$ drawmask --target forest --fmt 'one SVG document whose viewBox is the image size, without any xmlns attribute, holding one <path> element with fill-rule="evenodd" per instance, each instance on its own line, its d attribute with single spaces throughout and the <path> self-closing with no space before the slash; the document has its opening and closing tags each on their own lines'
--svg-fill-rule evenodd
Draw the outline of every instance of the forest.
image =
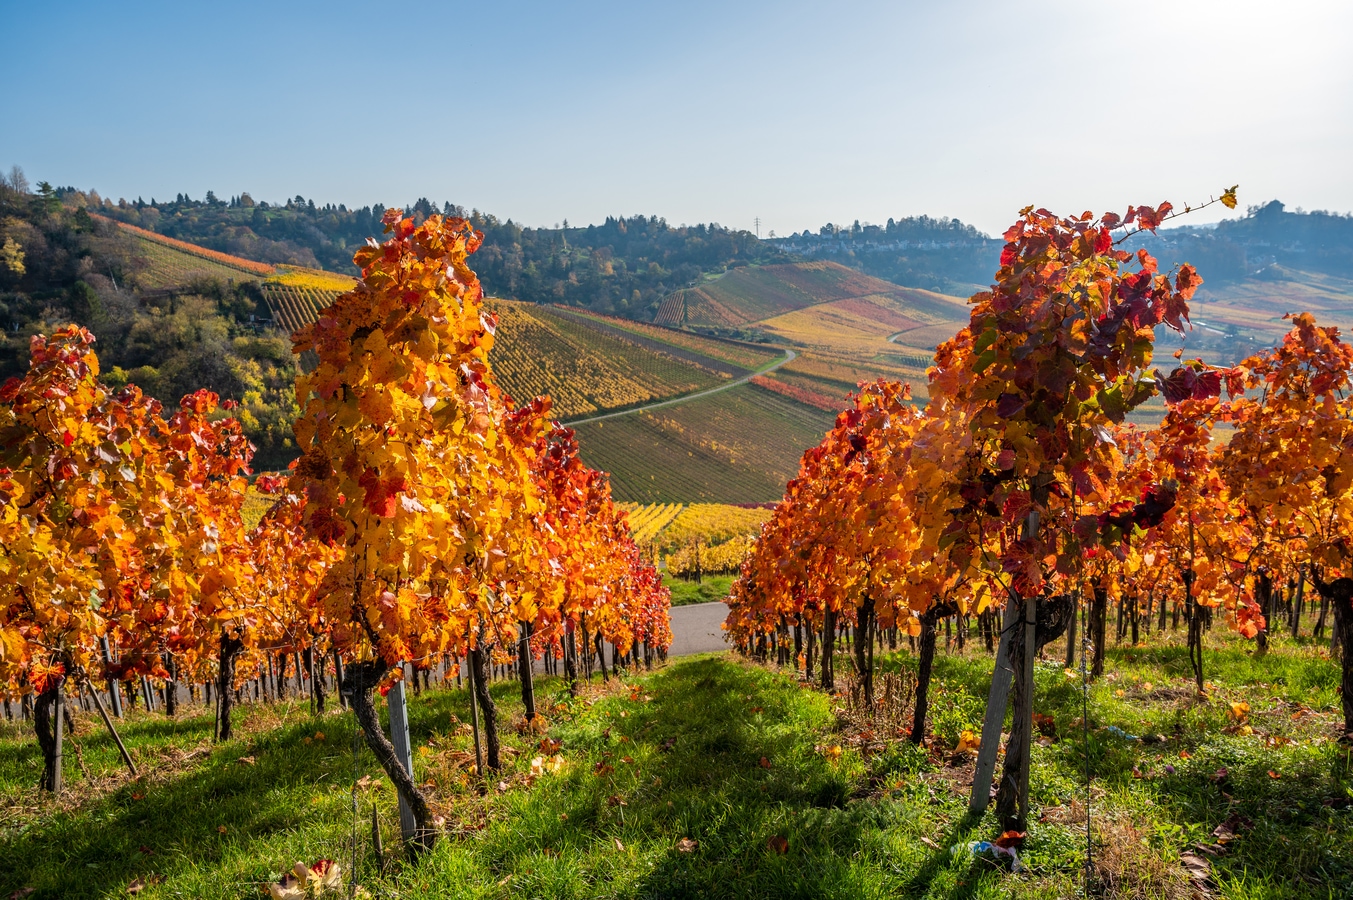
<svg viewBox="0 0 1353 900">
<path fill-rule="evenodd" d="M 183 396 L 203 388 L 242 404 L 236 413 L 263 469 L 283 467 L 293 456 L 290 424 L 296 413 L 293 386 L 298 371 L 288 338 L 256 324 L 270 316 L 256 281 L 199 278 L 181 286 L 153 287 L 146 276 L 149 264 L 135 240 L 111 223 L 93 218 L 86 207 L 64 202 L 61 193 L 44 182 L 31 194 L 21 172 L 14 170 L 0 184 L 0 379 L 20 374 L 28 367 L 30 338 L 74 321 L 97 333 L 104 381 L 118 388 L 131 382 L 172 409 Z"/>
<path fill-rule="evenodd" d="M 403 211 L 417 223 L 434 213 L 466 218 L 486 236 L 476 264 L 488 295 L 541 303 L 561 303 L 650 321 L 663 297 L 673 290 L 693 284 L 707 274 L 723 272 L 727 267 L 782 260 L 783 254 L 747 233 L 712 224 L 674 226 L 657 216 L 608 217 L 602 224 L 573 227 L 566 221 L 553 228 L 532 228 L 487 213 L 421 198 Z M 295 197 L 280 205 L 254 201 L 247 192 L 223 201 L 210 192 L 200 201 L 179 193 L 174 200 L 109 201 L 65 187 L 56 194 L 92 201 L 111 218 L 210 248 L 266 262 L 294 264 L 356 274 L 351 255 L 367 238 L 378 234 L 385 207 L 377 205 L 355 209 Z"/>
</svg>

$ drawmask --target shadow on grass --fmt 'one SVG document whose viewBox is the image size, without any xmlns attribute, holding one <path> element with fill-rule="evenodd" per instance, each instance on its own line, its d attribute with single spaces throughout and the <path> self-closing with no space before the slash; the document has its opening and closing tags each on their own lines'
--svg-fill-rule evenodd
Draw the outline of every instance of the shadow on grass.
<svg viewBox="0 0 1353 900">
<path fill-rule="evenodd" d="M 50 808 L 26 826 L 0 831 L 0 897 L 26 887 L 34 888 L 33 899 L 123 895 L 130 880 L 155 873 L 167 878 L 217 867 L 225 857 L 244 854 L 258 861 L 248 881 L 265 881 L 290 862 L 285 851 L 273 850 L 276 838 L 314 824 L 315 813 L 310 802 L 318 783 L 352 777 L 353 761 L 344 744 L 313 741 L 316 723 L 304 720 L 261 734 L 252 742 L 235 741 L 215 749 L 199 769 L 161 781 L 130 782 L 75 809 Z M 144 719 L 124 727 L 124 740 L 136 747 L 172 734 L 191 734 L 196 741 L 210 734 L 199 722 L 177 723 Z M 221 885 L 225 897 L 252 894 L 253 887 Z M 252 762 L 240 762 L 240 754 L 248 754 Z"/>
</svg>

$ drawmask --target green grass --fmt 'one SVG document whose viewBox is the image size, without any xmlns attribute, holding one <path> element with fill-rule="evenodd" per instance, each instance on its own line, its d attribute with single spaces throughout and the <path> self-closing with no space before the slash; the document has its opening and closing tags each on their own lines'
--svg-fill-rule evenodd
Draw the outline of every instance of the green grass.
<svg viewBox="0 0 1353 900">
<path fill-rule="evenodd" d="M 387 847 L 396 845 L 393 793 L 363 747 L 354 760 L 351 717 L 337 712 L 315 723 L 299 704 L 245 709 L 238 741 L 212 748 L 209 718 L 132 714 L 122 728 L 147 777 L 129 785 L 107 738 L 81 713 L 77 738 L 90 778 L 68 757 L 69 795 L 56 803 L 32 790 L 40 766 L 30 733 L 0 725 L 0 896 L 30 885 L 36 897 L 122 897 L 133 877 L 165 876 L 140 897 L 250 897 L 298 859 L 337 858 L 348 872 L 355 826 L 359 881 L 377 897 L 862 897 L 971 898 L 1080 896 L 1084 822 L 1076 817 L 1085 761 L 1080 688 L 1054 662 L 1039 665 L 1036 709 L 1056 721 L 1057 741 L 1034 748 L 1034 815 L 1020 876 L 948 848 L 993 835 L 993 821 L 965 818 L 971 762 L 948 752 L 957 733 L 980 720 L 992 660 L 971 644 L 968 653 L 937 658 L 931 748 L 918 750 L 895 738 L 890 718 L 866 741 L 845 700 L 800 685 L 792 675 L 724 656 L 684 658 L 657 672 L 597 683 L 572 701 L 553 678 L 537 684 L 564 766 L 558 774 L 529 776 L 538 738 L 504 728 L 506 770 L 480 783 L 462 765 L 469 743 L 465 694 L 448 688 L 410 699 L 419 781 L 426 781 L 449 831 L 430 855 L 411 865 L 388 851 L 383 875 L 370 849 L 370 807 L 378 806 Z M 1199 702 L 1190 695 L 1182 647 L 1113 649 L 1109 677 L 1091 688 L 1090 750 L 1099 872 L 1121 879 L 1105 896 L 1189 897 L 1177 860 L 1235 812 L 1252 820 L 1212 863 L 1213 896 L 1233 899 L 1344 897 L 1353 875 L 1353 817 L 1346 752 L 1332 742 L 1337 669 L 1313 650 L 1281 639 L 1265 659 L 1253 659 L 1239 640 L 1214 638 L 1208 655 L 1213 697 Z M 1230 701 L 1248 701 L 1255 734 L 1228 734 Z M 515 682 L 493 685 L 505 722 L 520 716 Z M 884 672 L 909 670 L 915 659 L 903 650 L 880 660 Z M 1165 739 L 1152 745 L 1117 737 L 1107 726 Z M 374 778 L 358 791 L 359 815 L 354 824 L 350 803 L 355 778 Z M 770 839 L 785 838 L 788 852 L 777 853 Z M 1292 719 L 1295 702 L 1311 711 Z M 1264 735 L 1291 739 L 1278 747 Z"/>
<path fill-rule="evenodd" d="M 705 575 L 702 584 L 664 574 L 663 583 L 670 589 L 672 596 L 672 606 L 678 606 L 724 600 L 728 596 L 733 579 L 733 575 Z"/>
</svg>

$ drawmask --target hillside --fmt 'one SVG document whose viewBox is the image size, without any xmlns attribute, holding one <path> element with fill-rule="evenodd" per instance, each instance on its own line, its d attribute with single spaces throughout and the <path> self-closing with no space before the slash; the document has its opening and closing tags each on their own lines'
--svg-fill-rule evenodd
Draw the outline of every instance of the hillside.
<svg viewBox="0 0 1353 900">
<path fill-rule="evenodd" d="M 918 288 L 903 288 L 828 260 L 739 268 L 698 287 L 676 292 L 665 300 L 657 315 L 659 321 L 717 333 L 746 333 L 799 351 L 799 358 L 770 376 L 770 388 L 819 408 L 840 408 L 860 382 L 886 378 L 909 381 L 918 395 L 924 397 L 925 373 L 935 346 L 952 336 L 968 319 L 966 300 Z"/>
<path fill-rule="evenodd" d="M 743 385 L 722 393 L 649 412 L 642 412 L 576 427 L 583 457 L 587 465 L 610 472 L 615 496 L 618 500 L 646 503 L 697 502 L 752 503 L 774 501 L 782 495 L 785 483 L 796 474 L 803 450 L 817 443 L 833 423 L 835 415 L 756 385 Z"/>
<path fill-rule="evenodd" d="M 664 299 L 654 320 L 662 324 L 680 326 L 734 327 L 758 322 L 786 312 L 829 301 L 889 292 L 896 289 L 894 285 L 830 262 L 809 262 L 735 268 L 698 286 L 675 292 Z"/>
<path fill-rule="evenodd" d="M 291 424 L 295 415 L 295 363 L 287 340 L 265 326 L 271 317 L 260 282 L 274 275 L 273 266 L 123 227 L 80 206 L 67 205 L 44 183 L 35 194 L 0 185 L 0 244 L 7 246 L 7 262 L 0 266 L 0 381 L 27 370 L 31 337 L 73 322 L 93 331 L 105 384 L 115 388 L 131 382 L 172 410 L 190 392 L 205 388 L 239 404 L 237 416 L 256 450 L 256 466 L 269 469 L 284 466 L 294 457 Z"/>
<path fill-rule="evenodd" d="M 551 227 L 528 227 L 479 210 L 421 198 L 403 209 L 418 221 L 434 213 L 466 217 L 485 237 L 473 264 L 488 294 L 544 304 L 566 304 L 605 313 L 650 320 L 663 296 L 733 266 L 786 260 L 788 256 L 749 232 L 712 224 L 672 225 L 658 216 L 607 217 L 603 223 L 574 227 L 566 220 Z M 382 235 L 383 204 L 348 209 L 344 204 L 318 204 L 299 195 L 280 204 L 254 200 L 247 192 L 222 200 L 210 191 L 203 200 L 180 194 L 171 200 L 110 201 L 91 191 L 58 187 L 55 195 L 72 206 L 86 205 L 93 211 L 164 236 L 273 265 L 290 265 L 357 275 L 352 263 L 353 251 L 370 237 Z"/>
</svg>

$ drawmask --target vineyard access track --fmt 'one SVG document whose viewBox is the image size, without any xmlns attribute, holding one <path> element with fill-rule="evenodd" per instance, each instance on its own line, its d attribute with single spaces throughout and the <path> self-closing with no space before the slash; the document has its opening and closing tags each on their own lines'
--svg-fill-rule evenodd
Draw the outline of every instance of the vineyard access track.
<svg viewBox="0 0 1353 900">
<path fill-rule="evenodd" d="M 785 348 L 785 357 L 735 380 L 715 387 L 624 410 L 576 419 L 561 423 L 570 427 L 680 404 L 712 395 L 750 382 L 753 377 L 768 374 L 794 360 L 798 356 L 794 350 Z"/>
</svg>

